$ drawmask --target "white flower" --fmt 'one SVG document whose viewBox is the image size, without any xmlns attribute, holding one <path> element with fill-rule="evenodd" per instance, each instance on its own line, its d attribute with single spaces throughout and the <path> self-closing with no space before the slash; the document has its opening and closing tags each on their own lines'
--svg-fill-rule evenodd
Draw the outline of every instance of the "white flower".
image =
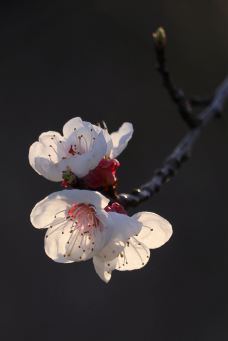
<svg viewBox="0 0 228 341">
<path fill-rule="evenodd" d="M 38 203 L 33 209 L 31 213 L 31 221 L 34 227 L 41 229 L 43 228 L 48 229 L 46 234 L 45 243 L 45 250 L 47 255 L 55 261 L 65 263 L 83 261 L 93 258 L 95 269 L 100 278 L 106 282 L 110 280 L 112 270 L 131 270 L 141 268 L 148 262 L 150 254 L 150 249 L 159 247 L 168 241 L 172 234 L 172 227 L 165 219 L 153 213 L 147 212 L 137 213 L 131 217 L 122 213 L 117 213 L 118 209 L 117 205 L 108 206 L 109 200 L 98 192 L 83 190 L 64 190 L 50 195 Z M 112 207 L 116 207 L 116 212 L 112 211 Z"/>
<path fill-rule="evenodd" d="M 49 131 L 41 134 L 38 141 L 32 144 L 29 151 L 29 160 L 30 164 L 37 173 L 52 181 L 56 181 L 57 182 L 62 180 L 64 171 L 70 171 L 80 178 L 86 176 L 90 170 L 94 169 L 104 157 L 114 159 L 122 152 L 131 138 L 133 133 L 133 128 L 131 123 L 125 122 L 118 131 L 111 134 L 108 133 L 106 129 L 101 128 L 88 122 L 82 121 L 79 116 L 68 121 L 63 128 L 63 136 L 57 132 Z"/>
<path fill-rule="evenodd" d="M 140 229 L 140 223 L 123 214 L 104 211 L 110 201 L 99 192 L 74 189 L 76 190 L 65 190 L 51 194 L 36 205 L 31 212 L 31 221 L 34 226 L 39 229 L 48 228 L 45 239 L 45 250 L 47 255 L 55 261 L 65 263 L 77 261 L 83 261 L 91 258 L 95 255 L 100 255 L 105 259 L 112 259 L 118 255 L 123 249 L 126 241 L 133 235 L 138 233 Z M 104 248 L 109 245 L 107 249 Z"/>
<path fill-rule="evenodd" d="M 139 269 L 146 265 L 150 257 L 150 249 L 154 249 L 159 247 L 165 244 L 170 238 L 172 234 L 172 227 L 169 222 L 160 216 L 154 213 L 148 212 L 141 212 L 132 216 L 131 219 L 136 221 L 142 225 L 139 232 L 133 236 L 132 235 L 125 244 L 123 251 L 120 252 L 118 256 L 111 260 L 107 260 L 103 257 L 102 252 L 100 255 L 96 255 L 93 259 L 94 266 L 97 273 L 101 279 L 107 283 L 111 278 L 112 271 L 116 269 L 117 270 L 121 271 Z M 111 242 L 110 245 L 106 245 L 106 250 L 113 246 Z"/>
</svg>

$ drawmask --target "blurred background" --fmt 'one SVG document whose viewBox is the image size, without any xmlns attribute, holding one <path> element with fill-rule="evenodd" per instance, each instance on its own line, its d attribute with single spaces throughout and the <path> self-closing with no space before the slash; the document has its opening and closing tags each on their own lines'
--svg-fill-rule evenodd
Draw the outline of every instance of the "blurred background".
<svg viewBox="0 0 228 341">
<path fill-rule="evenodd" d="M 129 0 L 51 1 L 3 1 L 0 6 L 0 70 L 1 178 L 2 208 L 1 231 L 1 307 L 0 332 L 2 340 L 35 341 L 86 340 L 199 341 L 228 340 L 227 315 L 227 180 L 228 108 L 224 111 L 224 116 L 207 127 L 195 148 L 192 158 L 175 178 L 155 197 L 136 209 L 156 211 L 173 223 L 174 233 L 170 242 L 154 252 L 148 265 L 139 271 L 125 272 L 114 272 L 111 282 L 107 285 L 98 278 L 91 262 L 63 265 L 55 263 L 46 256 L 43 250 L 44 233 L 33 228 L 28 218 L 33 205 L 49 193 L 61 189 L 58 184 L 49 182 L 35 173 L 27 162 L 28 149 L 42 131 L 55 130 L 60 131 L 67 120 L 77 115 L 91 122 L 105 120 L 110 131 L 116 130 L 124 120 L 132 122 L 135 129 L 134 137 L 120 158 L 119 191 L 128 191 L 146 181 L 187 131 L 173 104 L 169 99 L 154 68 L 156 62 L 150 33 L 162 24 L 167 29 L 169 42 L 168 51 L 169 66 L 177 83 L 190 94 L 210 95 L 227 74 L 228 46 L 228 2 L 224 0 L 178 1 Z"/>
</svg>

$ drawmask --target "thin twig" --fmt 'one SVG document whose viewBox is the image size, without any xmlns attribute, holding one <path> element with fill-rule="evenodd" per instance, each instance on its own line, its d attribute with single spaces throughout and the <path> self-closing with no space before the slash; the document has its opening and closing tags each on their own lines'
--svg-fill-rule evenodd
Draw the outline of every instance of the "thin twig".
<svg viewBox="0 0 228 341">
<path fill-rule="evenodd" d="M 182 88 L 177 87 L 171 75 L 167 65 L 166 54 L 167 40 L 167 36 L 165 31 L 161 26 L 152 34 L 153 38 L 155 51 L 157 62 L 157 70 L 161 76 L 163 84 L 166 89 L 172 100 L 176 105 L 179 112 L 181 116 L 190 128 L 194 128 L 200 124 L 199 117 L 195 115 L 193 111 L 193 107 L 199 107 L 197 106 L 205 107 L 209 105 L 213 98 L 202 98 L 198 96 L 191 98 L 187 97 Z"/>
<path fill-rule="evenodd" d="M 204 107 L 209 106 L 213 99 L 213 97 L 205 97 L 205 98 L 197 96 L 193 96 L 193 97 L 189 99 L 190 102 L 192 106 L 199 107 Z"/>
<path fill-rule="evenodd" d="M 198 115 L 199 124 L 191 129 L 184 137 L 169 156 L 166 159 L 163 164 L 159 169 L 155 171 L 153 176 L 150 181 L 136 189 L 131 192 L 133 193 L 127 194 L 123 193 L 118 195 L 117 200 L 122 205 L 126 208 L 137 205 L 146 200 L 152 197 L 155 193 L 159 191 L 163 184 L 168 182 L 170 178 L 174 176 L 182 165 L 191 155 L 192 149 L 195 143 L 200 136 L 204 127 L 211 121 L 215 118 L 221 115 L 226 101 L 228 100 L 228 76 L 219 87 L 215 93 L 214 98 L 210 105 Z"/>
</svg>

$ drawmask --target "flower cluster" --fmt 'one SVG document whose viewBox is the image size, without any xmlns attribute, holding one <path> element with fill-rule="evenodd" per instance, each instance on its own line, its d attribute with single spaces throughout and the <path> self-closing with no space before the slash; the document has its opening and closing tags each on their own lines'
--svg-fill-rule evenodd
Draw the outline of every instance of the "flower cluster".
<svg viewBox="0 0 228 341">
<path fill-rule="evenodd" d="M 124 123 L 117 132 L 109 134 L 107 130 L 75 117 L 63 126 L 63 136 L 56 132 L 49 131 L 40 135 L 39 140 L 30 147 L 29 156 L 29 162 L 37 173 L 52 181 L 61 182 L 66 189 L 51 194 L 35 205 L 31 213 L 31 221 L 34 227 L 47 230 L 45 238 L 45 253 L 56 262 L 65 263 L 84 261 L 92 258 L 95 269 L 100 278 L 106 282 L 110 280 L 113 269 L 120 271 L 138 269 L 146 265 L 150 256 L 150 250 L 161 246 L 168 241 L 172 234 L 172 228 L 168 221 L 153 212 L 140 212 L 130 217 L 122 206 L 112 201 L 102 194 L 117 186 L 116 170 L 120 165 L 116 158 L 125 148 L 132 136 L 133 130 L 131 123 Z"/>
<path fill-rule="evenodd" d="M 64 187 L 77 186 L 77 181 L 80 186 L 94 189 L 98 189 L 115 185 L 117 179 L 115 174 L 120 163 L 115 159 L 125 148 L 132 136 L 133 132 L 132 124 L 128 123 L 124 123 L 117 132 L 109 134 L 107 130 L 88 122 L 82 121 L 80 117 L 76 117 L 67 122 L 63 128 L 63 135 L 54 131 L 50 131 L 43 133 L 39 136 L 39 140 L 32 144 L 29 151 L 29 160 L 30 164 L 37 173 L 52 181 L 59 182 L 63 182 Z"/>
</svg>

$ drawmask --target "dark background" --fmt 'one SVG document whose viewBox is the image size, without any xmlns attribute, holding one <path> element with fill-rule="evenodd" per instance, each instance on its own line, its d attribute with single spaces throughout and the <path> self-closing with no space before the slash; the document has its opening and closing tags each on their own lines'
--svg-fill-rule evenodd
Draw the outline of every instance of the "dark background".
<svg viewBox="0 0 228 341">
<path fill-rule="evenodd" d="M 47 258 L 43 250 L 43 232 L 35 230 L 30 223 L 29 214 L 34 204 L 52 191 L 59 190 L 59 186 L 40 177 L 29 167 L 27 159 L 28 149 L 42 131 L 60 130 L 67 120 L 79 114 L 86 120 L 94 122 L 105 120 L 112 132 L 124 121 L 131 121 L 135 128 L 134 138 L 119 159 L 122 165 L 119 174 L 121 191 L 127 191 L 147 180 L 187 130 L 169 99 L 154 68 L 155 60 L 150 33 L 159 25 L 164 25 L 168 31 L 169 41 L 168 55 L 170 67 L 177 81 L 190 94 L 209 94 L 221 82 L 227 71 L 228 49 L 228 2 L 224 0 L 198 1 L 171 0 L 147 1 L 120 0 L 80 1 L 62 1 L 2 2 L 0 10 L 0 52 L 1 176 L 2 209 L 1 222 L 1 302 L 0 331 L 2 340 L 36 341 L 85 340 L 102 340 L 208 341 L 228 339 L 227 320 L 227 288 L 226 284 L 227 266 L 227 242 L 226 238 L 227 222 L 227 120 L 228 110 L 224 111 L 224 118 L 213 123 L 205 130 L 194 151 L 193 157 L 173 180 L 162 189 L 161 193 L 141 206 L 138 210 L 150 210 L 161 214 L 173 223 L 174 235 L 168 244 L 153 252 L 149 264 L 140 271 L 124 272 L 114 272 L 111 282 L 106 286 L 96 275 L 91 262 L 68 265 L 60 265 Z"/>
</svg>

